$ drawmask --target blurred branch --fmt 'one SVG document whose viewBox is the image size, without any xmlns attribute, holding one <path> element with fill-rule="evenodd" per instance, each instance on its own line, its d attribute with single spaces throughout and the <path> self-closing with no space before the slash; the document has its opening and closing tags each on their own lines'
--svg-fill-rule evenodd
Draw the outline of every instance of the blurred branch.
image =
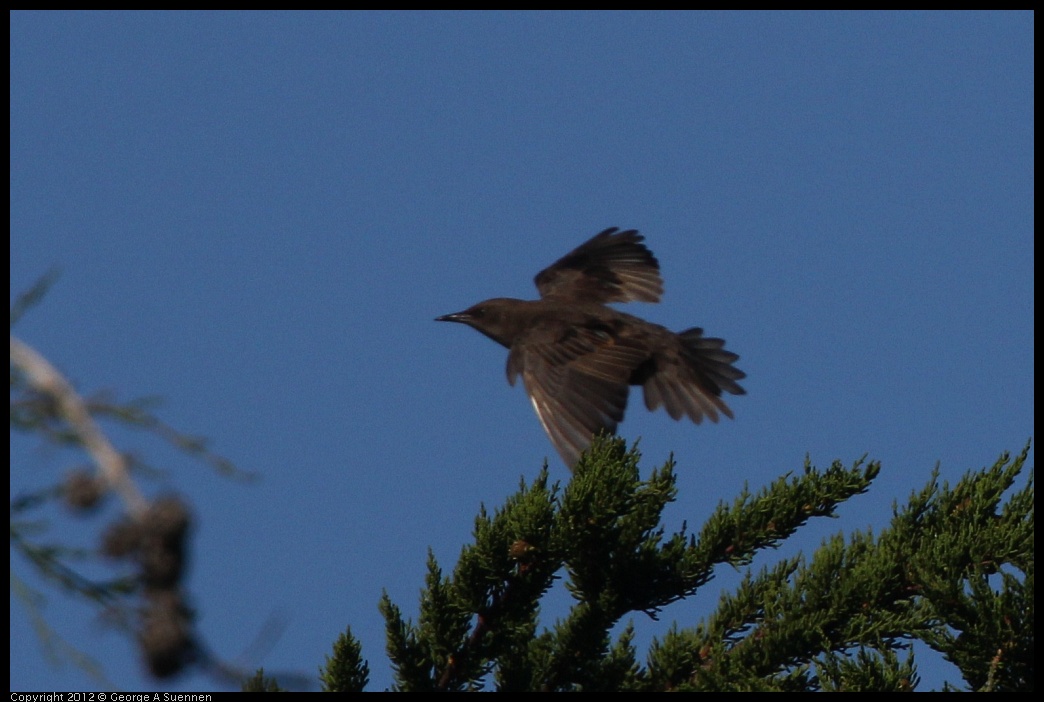
<svg viewBox="0 0 1044 702">
<path fill-rule="evenodd" d="M 45 274 L 28 290 L 18 296 L 12 306 L 10 312 L 10 324 L 12 328 L 27 310 L 39 303 L 42 298 L 58 278 L 59 272 L 58 268 L 53 268 Z"/>
<path fill-rule="evenodd" d="M 41 355 L 25 343 L 10 336 L 10 360 L 36 389 L 54 400 L 60 413 L 74 429 L 87 452 L 91 455 L 107 485 L 119 494 L 133 518 L 140 519 L 149 505 L 130 477 L 125 459 L 112 445 L 98 427 L 83 401 L 65 378 Z"/>
</svg>

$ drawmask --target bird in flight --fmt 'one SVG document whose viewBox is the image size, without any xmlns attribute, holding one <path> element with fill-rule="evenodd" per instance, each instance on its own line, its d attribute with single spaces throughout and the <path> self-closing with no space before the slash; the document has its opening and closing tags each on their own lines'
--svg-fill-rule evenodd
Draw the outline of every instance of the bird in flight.
<svg viewBox="0 0 1044 702">
<path fill-rule="evenodd" d="M 699 425 L 705 417 L 716 423 L 720 414 L 733 418 L 733 414 L 722 398 L 722 391 L 741 396 L 746 391 L 736 382 L 747 376 L 732 365 L 740 356 L 725 350 L 723 339 L 706 337 L 700 327 L 677 332 L 606 306 L 610 303 L 635 301 L 658 302 L 664 289 L 657 260 L 636 230 L 605 229 L 539 273 L 534 279 L 541 298 L 536 301 L 494 297 L 457 313 L 440 316 L 435 320 L 464 323 L 509 349 L 506 377 L 513 387 L 519 375 L 541 423 L 566 465 L 572 468 L 599 431 L 614 433 L 625 412 L 630 385 L 642 386 L 646 406 L 651 412 L 662 406 L 675 421 L 686 415 Z"/>
</svg>

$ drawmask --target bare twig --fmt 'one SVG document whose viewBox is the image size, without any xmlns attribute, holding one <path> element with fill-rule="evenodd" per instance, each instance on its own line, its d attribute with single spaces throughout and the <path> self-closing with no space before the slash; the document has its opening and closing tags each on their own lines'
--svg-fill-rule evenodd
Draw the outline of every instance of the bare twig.
<svg viewBox="0 0 1044 702">
<path fill-rule="evenodd" d="M 26 377 L 36 389 L 54 399 L 60 412 L 79 437 L 86 451 L 91 455 L 107 485 L 120 495 L 128 511 L 133 518 L 140 519 L 148 507 L 148 503 L 130 477 L 126 460 L 110 443 L 93 419 L 84 402 L 64 377 L 41 355 L 25 343 L 11 336 L 10 341 L 10 360 Z"/>
</svg>

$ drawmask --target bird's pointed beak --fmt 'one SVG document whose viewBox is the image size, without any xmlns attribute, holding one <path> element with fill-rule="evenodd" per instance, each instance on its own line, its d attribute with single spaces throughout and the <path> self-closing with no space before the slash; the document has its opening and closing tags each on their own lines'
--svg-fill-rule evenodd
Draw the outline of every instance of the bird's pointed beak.
<svg viewBox="0 0 1044 702">
<path fill-rule="evenodd" d="M 467 321 L 468 317 L 466 313 L 462 312 L 454 313 L 440 316 L 435 318 L 435 321 L 444 321 L 464 323 Z"/>
</svg>

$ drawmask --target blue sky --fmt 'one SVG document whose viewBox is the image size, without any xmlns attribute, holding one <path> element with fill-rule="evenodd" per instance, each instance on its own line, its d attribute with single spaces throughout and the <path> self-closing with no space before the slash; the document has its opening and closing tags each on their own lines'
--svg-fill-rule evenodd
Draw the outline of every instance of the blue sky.
<svg viewBox="0 0 1044 702">
<path fill-rule="evenodd" d="M 145 487 L 152 494 L 176 488 L 191 500 L 198 519 L 189 586 L 207 645 L 233 664 L 313 675 L 344 626 L 351 625 L 371 663 L 373 690 L 390 685 L 378 599 L 383 589 L 414 617 L 428 548 L 451 569 L 481 503 L 494 508 L 549 457 L 553 478 L 568 479 L 521 389 L 505 383 L 506 351 L 471 330 L 432 319 L 492 296 L 535 297 L 533 274 L 607 226 L 640 229 L 661 263 L 666 292 L 660 305 L 631 304 L 626 310 L 675 329 L 701 325 L 740 354 L 749 394 L 732 402 L 736 421 L 698 427 L 646 412 L 635 395 L 620 433 L 641 440 L 646 472 L 675 453 L 680 495 L 667 514 L 669 528 L 700 524 L 717 503 L 812 463 L 880 459 L 884 469 L 870 492 L 803 532 L 792 548 L 812 549 L 828 533 L 887 524 L 893 503 L 924 485 L 936 463 L 949 481 L 1023 447 L 1033 433 L 1033 16 L 1028 13 L 15 13 L 11 15 L 11 299 L 55 265 L 62 277 L 13 332 L 53 360 L 85 392 L 162 396 L 161 417 L 184 431 L 211 437 L 214 449 L 261 478 L 252 484 L 230 481 L 143 436 L 112 430 L 122 448 L 148 454 L 166 473 Z M 160 684 L 142 676 L 133 648 L 91 610 L 51 594 L 44 613 L 62 635 L 94 656 L 115 684 L 130 690 L 212 690 L 215 681 L 199 674 Z M 11 596 L 11 690 L 100 689 L 79 667 L 50 662 L 20 601 Z M 83 459 L 12 435 L 12 492 L 41 486 Z M 731 574 L 662 615 L 686 627 L 711 610 Z M 926 687 L 954 675 L 924 654 Z M 94 524 L 57 519 L 90 546 Z M 642 640 L 667 628 L 637 615 Z"/>
</svg>

